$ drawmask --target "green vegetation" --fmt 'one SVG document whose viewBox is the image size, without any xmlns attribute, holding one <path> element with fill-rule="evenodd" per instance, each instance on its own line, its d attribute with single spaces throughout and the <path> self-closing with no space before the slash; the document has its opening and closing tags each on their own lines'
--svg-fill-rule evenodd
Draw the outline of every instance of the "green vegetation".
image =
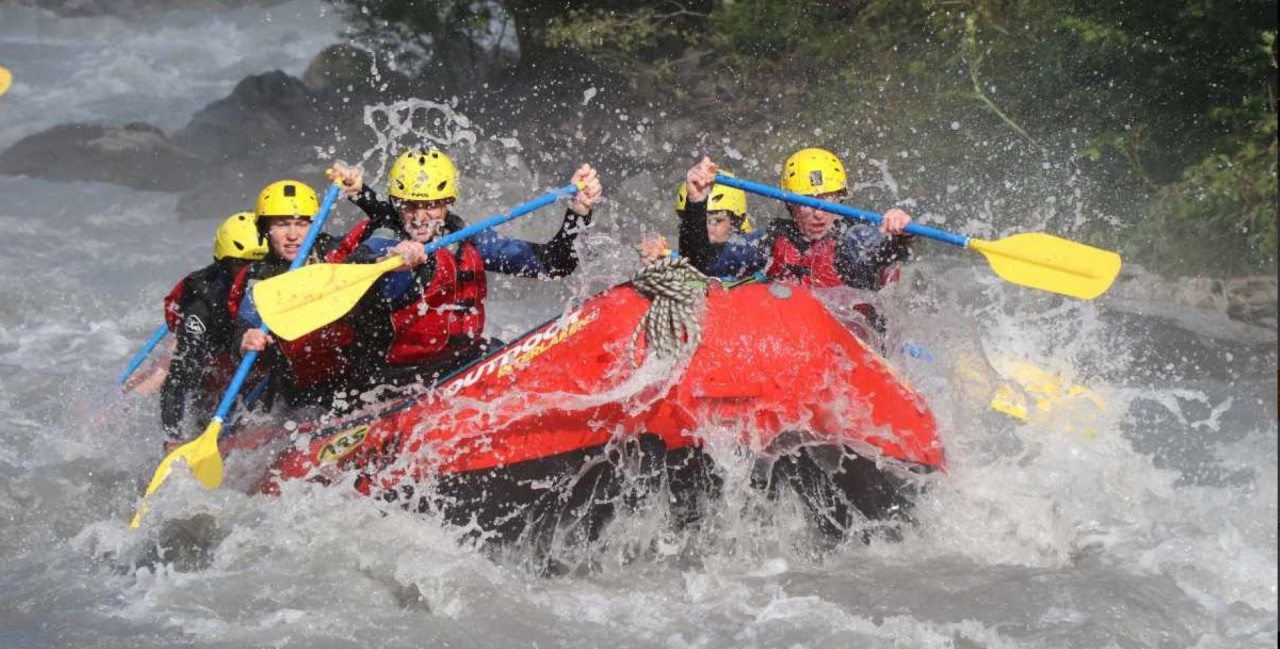
<svg viewBox="0 0 1280 649">
<path fill-rule="evenodd" d="M 1263 0 L 1173 0 L 1143 3 L 1015 0 L 704 0 L 680 4 L 609 0 L 590 3 L 525 0 L 332 0 L 346 11 L 360 38 L 396 55 L 407 69 L 458 68 L 457 47 L 507 28 L 519 51 L 496 59 L 514 73 L 553 54 L 560 60 L 589 60 L 628 82 L 639 103 L 657 104 L 698 119 L 712 141 L 731 140 L 747 159 L 763 161 L 748 172 L 767 178 L 778 160 L 798 144 L 828 146 L 851 161 L 874 204 L 910 198 L 916 209 L 994 234 L 1035 227 L 1121 249 L 1128 258 L 1165 273 L 1217 275 L 1274 271 L 1277 251 L 1276 5 Z"/>
</svg>

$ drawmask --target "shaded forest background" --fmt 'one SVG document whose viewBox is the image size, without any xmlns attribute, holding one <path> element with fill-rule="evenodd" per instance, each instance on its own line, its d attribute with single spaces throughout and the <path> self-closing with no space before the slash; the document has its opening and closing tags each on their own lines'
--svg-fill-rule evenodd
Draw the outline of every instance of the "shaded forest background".
<svg viewBox="0 0 1280 649">
<path fill-rule="evenodd" d="M 690 150 L 714 143 L 741 155 L 722 164 L 766 180 L 785 154 L 799 146 L 827 146 L 845 157 L 873 210 L 901 203 L 974 236 L 998 236 L 1007 228 L 1035 226 L 1116 249 L 1160 273 L 1224 275 L 1275 271 L 1277 244 L 1276 4 L 1269 0 L 1172 0 L 1157 2 L 994 0 L 693 0 L 686 2 L 487 0 L 332 0 L 353 27 L 353 39 L 399 71 L 463 99 L 521 87 L 531 101 L 583 105 L 582 84 L 560 83 L 567 79 L 605 79 L 651 122 L 686 120 Z"/>
</svg>

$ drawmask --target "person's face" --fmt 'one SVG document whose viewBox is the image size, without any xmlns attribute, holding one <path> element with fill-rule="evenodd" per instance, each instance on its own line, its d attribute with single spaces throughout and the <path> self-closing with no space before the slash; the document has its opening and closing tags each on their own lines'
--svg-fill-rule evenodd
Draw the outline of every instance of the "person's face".
<svg viewBox="0 0 1280 649">
<path fill-rule="evenodd" d="M 726 242 L 732 234 L 734 229 L 730 212 L 723 210 L 712 211 L 707 213 L 707 225 L 708 237 L 711 243 L 717 244 Z"/>
<path fill-rule="evenodd" d="M 443 230 L 444 222 L 453 199 L 445 199 L 436 201 L 403 201 L 398 205 L 403 227 L 413 241 L 420 243 L 426 243 L 436 238 Z"/>
<path fill-rule="evenodd" d="M 836 214 L 801 205 L 788 203 L 787 208 L 792 218 L 797 224 L 802 235 L 811 241 L 820 239 L 830 232 L 837 216 Z M 814 196 L 815 199 L 831 202 L 838 202 L 842 196 L 840 191 Z"/>
<path fill-rule="evenodd" d="M 270 219 L 267 232 L 269 247 L 279 257 L 290 262 L 295 259 L 311 225 L 311 220 L 306 218 L 277 217 Z"/>
</svg>

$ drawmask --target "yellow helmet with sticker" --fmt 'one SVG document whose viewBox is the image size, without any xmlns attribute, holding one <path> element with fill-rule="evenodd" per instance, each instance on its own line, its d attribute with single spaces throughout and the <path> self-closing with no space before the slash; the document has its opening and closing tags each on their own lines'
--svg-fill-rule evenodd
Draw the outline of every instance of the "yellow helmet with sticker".
<svg viewBox="0 0 1280 649">
<path fill-rule="evenodd" d="M 826 150 L 817 148 L 806 148 L 791 155 L 785 162 L 783 166 L 780 183 L 781 188 L 792 193 L 811 196 L 847 191 L 848 184 L 846 171 L 840 160 L 832 153 Z"/>
<path fill-rule="evenodd" d="M 414 149 L 401 154 L 393 164 L 388 183 L 388 195 L 393 198 L 408 201 L 434 201 L 458 198 L 458 171 L 452 160 L 446 154 L 435 148 L 429 149 Z"/>
<path fill-rule="evenodd" d="M 227 218 L 217 229 L 213 252 L 214 259 L 219 261 L 230 258 L 254 261 L 263 259 L 268 252 L 268 248 L 256 225 L 255 214 L 248 212 L 239 212 Z"/>
<path fill-rule="evenodd" d="M 306 184 L 292 180 L 281 180 L 268 185 L 259 194 L 256 205 L 255 214 L 257 219 L 274 217 L 311 218 L 319 212 L 319 202 L 315 191 Z"/>
<path fill-rule="evenodd" d="M 739 189 L 713 183 L 707 201 L 707 212 L 728 211 L 733 216 L 735 221 L 742 221 L 738 226 L 739 231 L 746 235 L 753 232 L 754 228 L 746 214 L 747 210 L 747 204 L 746 193 Z M 676 212 L 681 212 L 685 209 L 687 202 L 687 184 L 683 181 L 678 188 L 675 206 Z M 732 177 L 731 173 L 721 170 L 720 174 Z"/>
</svg>

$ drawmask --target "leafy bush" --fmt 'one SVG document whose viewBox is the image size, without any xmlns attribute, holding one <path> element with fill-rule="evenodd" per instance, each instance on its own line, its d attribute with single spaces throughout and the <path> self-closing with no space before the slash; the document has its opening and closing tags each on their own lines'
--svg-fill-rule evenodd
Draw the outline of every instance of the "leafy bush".
<svg viewBox="0 0 1280 649">
<path fill-rule="evenodd" d="M 1016 229 L 1042 229 L 1122 248 L 1131 259 L 1172 274 L 1256 272 L 1274 268 L 1276 253 L 1276 10 L 1271 0 L 1170 0 L 1152 3 L 1016 0 L 701 0 L 689 2 L 493 0 L 331 0 L 345 8 L 359 36 L 404 58 L 439 59 L 442 43 L 476 38 L 498 20 L 514 20 L 521 65 L 533 65 L 551 51 L 590 60 L 629 82 L 637 105 L 660 105 L 667 115 L 696 117 L 711 141 L 732 141 L 762 172 L 797 145 L 828 146 L 848 159 L 876 201 L 908 201 L 946 221 L 1001 234 Z"/>
</svg>

